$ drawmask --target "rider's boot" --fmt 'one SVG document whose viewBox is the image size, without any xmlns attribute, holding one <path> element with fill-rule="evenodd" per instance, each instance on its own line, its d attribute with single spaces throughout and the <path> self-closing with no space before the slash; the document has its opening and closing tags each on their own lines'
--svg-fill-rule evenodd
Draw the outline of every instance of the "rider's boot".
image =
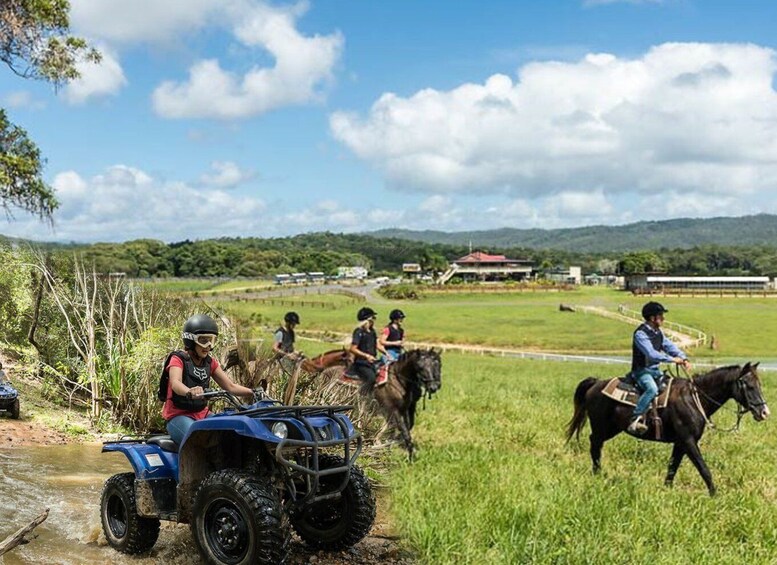
<svg viewBox="0 0 777 565">
<path fill-rule="evenodd" d="M 648 430 L 648 426 L 644 423 L 644 419 L 642 415 L 633 417 L 627 429 L 628 432 L 633 434 L 640 435 L 644 434 Z"/>
</svg>

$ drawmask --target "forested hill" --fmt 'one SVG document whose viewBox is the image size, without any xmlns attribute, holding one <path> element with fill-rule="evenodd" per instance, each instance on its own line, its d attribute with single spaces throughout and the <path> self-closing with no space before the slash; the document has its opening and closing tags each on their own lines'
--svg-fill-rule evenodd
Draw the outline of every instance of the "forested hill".
<svg viewBox="0 0 777 565">
<path fill-rule="evenodd" d="M 471 242 L 474 247 L 552 249 L 590 253 L 605 253 L 668 248 L 689 248 L 708 245 L 731 246 L 777 246 L 777 215 L 760 214 L 754 216 L 695 219 L 686 218 L 660 221 L 641 222 L 618 226 L 593 226 L 563 229 L 526 229 L 504 228 L 491 230 L 459 232 L 419 231 L 394 229 L 380 230 L 369 234 L 377 237 L 397 238 L 430 243 L 457 245 L 467 245 Z"/>
</svg>

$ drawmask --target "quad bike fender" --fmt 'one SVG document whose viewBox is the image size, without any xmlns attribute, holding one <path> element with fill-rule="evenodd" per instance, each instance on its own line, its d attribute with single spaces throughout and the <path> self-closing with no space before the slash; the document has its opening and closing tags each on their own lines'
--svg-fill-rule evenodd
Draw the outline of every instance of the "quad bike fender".
<svg viewBox="0 0 777 565">
<path fill-rule="evenodd" d="M 172 479 L 177 480 L 178 474 L 178 454 L 163 451 L 159 446 L 142 443 L 122 442 L 111 442 L 103 445 L 102 452 L 121 452 L 126 456 L 133 468 L 137 479 L 141 480 L 160 479 Z"/>
</svg>

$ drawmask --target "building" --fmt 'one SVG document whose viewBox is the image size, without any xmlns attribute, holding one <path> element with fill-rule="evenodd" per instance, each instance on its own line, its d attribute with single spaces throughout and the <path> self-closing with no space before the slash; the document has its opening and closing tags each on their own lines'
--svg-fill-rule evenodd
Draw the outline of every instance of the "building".
<svg viewBox="0 0 777 565">
<path fill-rule="evenodd" d="M 770 280 L 767 276 L 675 276 L 640 274 L 626 276 L 626 289 L 638 292 L 658 292 L 676 290 L 733 290 L 756 291 L 771 289 Z"/>
<path fill-rule="evenodd" d="M 291 283 L 292 282 L 291 275 L 287 274 L 278 274 L 274 276 L 274 280 L 275 284 L 280 285 L 286 285 Z"/>
<path fill-rule="evenodd" d="M 366 278 L 368 274 L 368 270 L 364 267 L 358 266 L 346 267 L 338 267 L 338 278 L 351 279 L 362 279 Z"/>
<path fill-rule="evenodd" d="M 420 274 L 422 271 L 421 265 L 418 263 L 402 263 L 402 272 L 406 275 L 411 275 Z"/>
<path fill-rule="evenodd" d="M 546 279 L 561 283 L 579 285 L 582 283 L 582 269 L 578 266 L 570 266 L 567 268 L 556 268 L 546 272 L 544 276 Z"/>
<path fill-rule="evenodd" d="M 445 284 L 455 277 L 468 281 L 495 281 L 514 280 L 518 281 L 527 279 L 532 275 L 533 265 L 529 260 L 510 259 L 503 255 L 490 255 L 480 251 L 474 251 L 452 262 L 447 270 L 438 280 L 438 284 Z"/>
</svg>

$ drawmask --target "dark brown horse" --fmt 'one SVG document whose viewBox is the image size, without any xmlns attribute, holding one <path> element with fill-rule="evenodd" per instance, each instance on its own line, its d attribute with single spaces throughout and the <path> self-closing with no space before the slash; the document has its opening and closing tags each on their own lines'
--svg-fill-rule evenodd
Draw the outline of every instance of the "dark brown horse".
<svg viewBox="0 0 777 565">
<path fill-rule="evenodd" d="M 757 374 L 758 363 L 747 363 L 744 367 L 732 366 L 718 368 L 690 379 L 674 379 L 667 406 L 659 412 L 663 430 L 660 441 L 674 444 L 665 484 L 671 486 L 678 468 L 684 456 L 688 456 L 702 477 L 711 495 L 716 491 L 711 474 L 701 454 L 698 443 L 711 416 L 731 398 L 739 405 L 739 416 L 749 411 L 758 422 L 766 419 L 770 412 L 763 395 L 760 381 Z M 624 431 L 628 425 L 634 407 L 619 403 L 601 393 L 608 381 L 590 377 L 580 382 L 574 394 L 574 414 L 567 427 L 567 442 L 574 436 L 578 438 L 588 416 L 591 425 L 590 450 L 594 473 L 598 473 L 601 466 L 601 453 L 604 442 Z M 653 439 L 655 430 L 651 422 L 644 439 Z"/>
<path fill-rule="evenodd" d="M 415 449 L 410 432 L 414 426 L 417 401 L 427 393 L 430 397 L 441 388 L 441 356 L 437 350 L 414 349 L 404 353 L 393 363 L 389 366 L 389 379 L 386 384 L 372 389 L 368 386 L 363 387 L 362 393 L 372 394 L 380 406 L 388 423 L 396 427 L 399 431 L 410 459 L 413 459 Z"/>
</svg>

